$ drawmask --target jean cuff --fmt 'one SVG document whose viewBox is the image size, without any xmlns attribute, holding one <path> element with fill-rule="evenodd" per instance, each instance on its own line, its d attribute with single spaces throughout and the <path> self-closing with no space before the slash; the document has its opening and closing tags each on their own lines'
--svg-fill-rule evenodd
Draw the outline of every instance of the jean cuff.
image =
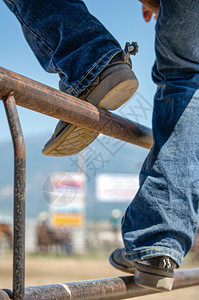
<svg viewBox="0 0 199 300">
<path fill-rule="evenodd" d="M 125 256 L 128 260 L 135 261 L 147 259 L 154 257 L 161 256 L 168 256 L 172 259 L 177 263 L 177 264 L 179 268 L 183 260 L 183 257 L 177 252 L 173 250 L 166 248 L 162 247 L 158 247 L 154 246 L 155 247 L 146 248 L 141 250 L 131 251 L 125 251 Z"/>
</svg>

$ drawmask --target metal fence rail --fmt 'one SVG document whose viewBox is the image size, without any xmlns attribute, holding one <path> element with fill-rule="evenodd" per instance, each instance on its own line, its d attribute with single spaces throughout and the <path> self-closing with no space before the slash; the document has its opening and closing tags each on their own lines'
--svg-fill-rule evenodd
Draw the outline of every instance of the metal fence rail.
<svg viewBox="0 0 199 300">
<path fill-rule="evenodd" d="M 4 103 L 11 134 L 13 143 L 14 151 L 14 215 L 13 230 L 14 234 L 13 253 L 13 292 L 14 296 L 13 299 L 23 299 L 24 292 L 25 260 L 25 191 L 26 169 L 26 157 L 25 144 L 23 135 L 18 116 L 16 108 L 15 100 L 12 94 L 4 101 Z"/>
<path fill-rule="evenodd" d="M 80 300 L 84 299 L 89 300 L 104 300 L 108 299 L 114 300 L 130 298 L 152 294 L 158 292 L 151 290 L 147 289 L 137 286 L 134 282 L 133 276 L 125 276 L 127 277 L 110 278 L 76 282 L 53 284 L 49 285 L 26 287 L 25 290 L 25 300 L 38 300 L 36 299 L 45 300 L 62 300 L 69 299 Z M 177 289 L 190 286 L 197 285 L 199 284 L 199 269 L 188 269 L 186 270 L 182 270 L 176 271 L 175 276 L 174 285 L 173 289 Z M 6 290 L 11 300 L 12 298 L 12 291 Z M 1 298 L 6 300 L 8 298 Z"/>
<path fill-rule="evenodd" d="M 84 128 L 92 129 L 112 137 L 131 143 L 147 148 L 151 148 L 152 144 L 152 134 L 151 129 L 139 124 L 118 116 L 117 115 L 96 107 L 89 103 L 52 88 L 0 67 L 0 99 L 6 99 L 10 93 L 14 91 L 14 95 L 17 105 L 48 115 L 73 124 L 78 125 Z"/>
<path fill-rule="evenodd" d="M 107 112 L 88 103 L 17 74 L 0 67 L 0 97 L 4 102 L 13 142 L 15 158 L 14 197 L 14 240 L 13 263 L 13 290 L 0 290 L 0 300 L 10 300 L 8 299 L 20 300 L 24 299 L 29 300 L 38 299 L 42 300 L 88 299 L 86 300 L 101 299 L 124 299 L 158 292 L 139 287 L 135 284 L 132 276 L 102 279 L 87 281 L 30 287 L 24 289 L 25 243 L 25 150 L 23 135 L 17 113 L 15 101 L 19 105 L 30 109 L 83 127 L 88 128 L 125 141 L 147 148 L 152 147 L 152 134 L 150 129 L 146 127 L 117 116 L 113 113 Z M 196 285 L 199 285 L 199 269 L 188 269 L 175 272 L 174 289 Z"/>
</svg>

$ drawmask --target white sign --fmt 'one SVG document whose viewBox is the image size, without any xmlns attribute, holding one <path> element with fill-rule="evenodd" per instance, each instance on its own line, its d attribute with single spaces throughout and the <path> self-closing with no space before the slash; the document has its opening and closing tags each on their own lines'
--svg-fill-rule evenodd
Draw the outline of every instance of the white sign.
<svg viewBox="0 0 199 300">
<path fill-rule="evenodd" d="M 139 179 L 138 175 L 116 174 L 101 174 L 97 176 L 96 181 L 96 196 L 99 201 L 122 202 L 129 202 L 132 200 L 139 188 Z"/>
</svg>

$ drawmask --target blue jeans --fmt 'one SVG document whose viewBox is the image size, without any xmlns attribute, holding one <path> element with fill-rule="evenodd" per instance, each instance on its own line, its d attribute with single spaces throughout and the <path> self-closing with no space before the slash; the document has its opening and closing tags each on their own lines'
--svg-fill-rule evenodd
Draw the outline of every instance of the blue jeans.
<svg viewBox="0 0 199 300">
<path fill-rule="evenodd" d="M 156 27 L 156 54 L 157 58 L 153 70 L 153 78 L 158 87 L 154 100 L 153 123 L 154 144 L 141 170 L 139 191 L 125 213 L 122 224 L 122 232 L 127 258 L 134 261 L 160 255 L 168 255 L 180 265 L 184 257 L 191 247 L 198 224 L 199 192 L 199 134 L 198 130 L 199 118 L 199 31 L 198 25 L 199 7 L 198 0 L 161 0 L 161 5 Z M 63 1 L 58 0 L 40 1 L 18 1 L 4 0 L 20 21 L 26 38 L 31 47 L 41 64 L 47 71 L 60 73 L 60 89 L 75 96 L 77 96 L 88 86 L 115 54 L 121 51 L 120 45 L 103 26 L 100 22 L 90 15 L 83 2 L 79 0 Z"/>
<path fill-rule="evenodd" d="M 99 74 L 113 57 L 122 50 L 119 44 L 114 38 L 95 17 L 90 14 L 82 0 L 31 0 L 27 1 L 15 0 L 3 0 L 16 16 L 21 24 L 24 35 L 27 41 L 41 65 L 48 72 L 55 73 L 59 73 L 60 77 L 60 90 L 77 97 L 81 92 L 85 90 Z"/>
<path fill-rule="evenodd" d="M 128 208 L 123 219 L 122 230 L 126 251 L 127 258 L 134 261 L 160 255 L 168 255 L 180 266 L 183 259 L 192 246 L 199 220 L 199 132 L 198 128 L 199 122 L 199 28 L 198 24 L 199 12 L 199 0 L 162 0 L 156 27 L 156 61 L 152 72 L 153 78 L 158 87 L 154 99 L 153 124 L 154 145 L 143 165 L 140 175 L 140 187 L 134 199 Z"/>
</svg>

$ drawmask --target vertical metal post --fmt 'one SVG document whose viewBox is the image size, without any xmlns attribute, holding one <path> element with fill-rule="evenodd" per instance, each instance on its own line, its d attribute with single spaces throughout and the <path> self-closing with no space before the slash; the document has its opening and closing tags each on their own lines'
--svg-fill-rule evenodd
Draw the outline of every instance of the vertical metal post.
<svg viewBox="0 0 199 300">
<path fill-rule="evenodd" d="M 20 300 L 24 299 L 24 285 L 25 263 L 25 172 L 26 158 L 25 145 L 22 131 L 16 107 L 16 105 L 13 93 L 11 93 L 8 98 L 4 100 L 4 104 L 12 138 L 14 150 L 14 225 L 13 223 L 14 229 L 13 261 L 13 300 Z"/>
</svg>

